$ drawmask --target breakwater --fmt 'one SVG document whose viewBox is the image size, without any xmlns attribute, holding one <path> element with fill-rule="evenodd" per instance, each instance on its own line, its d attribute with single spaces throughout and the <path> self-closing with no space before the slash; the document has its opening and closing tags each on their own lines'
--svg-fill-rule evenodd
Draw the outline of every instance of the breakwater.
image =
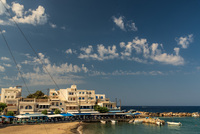
<svg viewBox="0 0 200 134">
<path fill-rule="evenodd" d="M 158 113 L 149 112 L 137 111 L 137 113 L 142 113 L 139 115 L 138 116 L 154 117 L 199 117 L 200 115 L 200 114 L 196 112 L 192 113 L 186 112 L 161 112 L 163 113 L 156 112 Z"/>
</svg>

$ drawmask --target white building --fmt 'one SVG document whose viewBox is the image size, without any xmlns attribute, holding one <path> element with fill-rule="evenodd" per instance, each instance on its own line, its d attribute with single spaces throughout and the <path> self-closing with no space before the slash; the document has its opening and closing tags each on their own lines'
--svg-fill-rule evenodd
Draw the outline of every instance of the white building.
<svg viewBox="0 0 200 134">
<path fill-rule="evenodd" d="M 6 103 L 7 105 L 7 111 L 13 111 L 16 115 L 18 112 L 19 100 L 21 96 L 22 88 L 21 86 L 15 86 L 17 87 L 2 88 L 1 93 L 1 101 L 2 103 Z"/>
</svg>

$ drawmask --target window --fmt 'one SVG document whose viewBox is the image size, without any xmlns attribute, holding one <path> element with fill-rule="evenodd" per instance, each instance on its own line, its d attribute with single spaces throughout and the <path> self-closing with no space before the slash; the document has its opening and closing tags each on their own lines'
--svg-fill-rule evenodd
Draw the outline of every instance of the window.
<svg viewBox="0 0 200 134">
<path fill-rule="evenodd" d="M 7 96 L 4 97 L 7 98 Z"/>
<path fill-rule="evenodd" d="M 39 105 L 37 103 L 36 108 L 39 108 Z"/>
<path fill-rule="evenodd" d="M 91 94 L 91 92 L 88 93 Z"/>
<path fill-rule="evenodd" d="M 81 97 L 79 97 L 79 100 L 81 100 Z"/>
<path fill-rule="evenodd" d="M 62 103 L 59 104 L 62 105 Z"/>
<path fill-rule="evenodd" d="M 26 109 L 32 109 L 32 106 L 29 105 L 24 108 Z"/>
<path fill-rule="evenodd" d="M 88 94 L 88 92 L 85 93 Z"/>
<path fill-rule="evenodd" d="M 72 99 L 75 101 L 75 98 Z"/>
<path fill-rule="evenodd" d="M 82 100 L 84 100 L 84 97 L 82 97 Z"/>
<path fill-rule="evenodd" d="M 69 95 L 73 95 L 74 93 L 73 92 L 69 92 Z"/>
<path fill-rule="evenodd" d="M 55 95 L 55 93 L 52 94 Z"/>
<path fill-rule="evenodd" d="M 8 98 L 10 97 L 9 95 Z"/>
<path fill-rule="evenodd" d="M 81 93 L 84 94 L 84 92 Z"/>
<path fill-rule="evenodd" d="M 98 99 L 98 96 L 96 96 L 96 99 Z"/>
<path fill-rule="evenodd" d="M 101 99 L 103 99 L 103 96 L 101 96 Z"/>
<path fill-rule="evenodd" d="M 14 96 L 11 96 L 11 98 L 14 98 Z"/>
<path fill-rule="evenodd" d="M 54 105 L 54 102 L 52 102 L 52 105 Z"/>
<path fill-rule="evenodd" d="M 20 109 L 23 109 L 23 106 L 20 106 Z"/>
<path fill-rule="evenodd" d="M 78 93 L 81 94 L 81 92 Z"/>
</svg>

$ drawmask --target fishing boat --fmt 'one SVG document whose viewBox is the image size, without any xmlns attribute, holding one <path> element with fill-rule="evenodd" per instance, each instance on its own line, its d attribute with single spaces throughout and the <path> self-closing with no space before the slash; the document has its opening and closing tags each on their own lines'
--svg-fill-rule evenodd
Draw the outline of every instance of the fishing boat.
<svg viewBox="0 0 200 134">
<path fill-rule="evenodd" d="M 168 125 L 180 125 L 178 126 L 183 125 L 179 122 L 167 122 Z"/>
<path fill-rule="evenodd" d="M 111 123 L 114 124 L 118 121 L 115 120 L 111 120 Z"/>
<path fill-rule="evenodd" d="M 102 120 L 99 121 L 103 124 L 106 124 L 106 121 Z"/>
</svg>

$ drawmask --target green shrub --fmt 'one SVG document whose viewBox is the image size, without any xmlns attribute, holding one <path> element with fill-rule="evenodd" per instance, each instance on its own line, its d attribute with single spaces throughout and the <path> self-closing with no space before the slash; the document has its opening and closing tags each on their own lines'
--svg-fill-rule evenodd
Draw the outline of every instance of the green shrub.
<svg viewBox="0 0 200 134">
<path fill-rule="evenodd" d="M 7 106 L 5 103 L 0 103 L 0 112 L 2 112 Z"/>
<path fill-rule="evenodd" d="M 61 110 L 57 109 L 53 112 L 56 114 L 60 114 L 61 112 Z"/>
<path fill-rule="evenodd" d="M 8 111 L 6 114 L 6 116 L 14 116 L 14 112 L 12 111 Z"/>
<path fill-rule="evenodd" d="M 98 105 L 95 105 L 94 108 L 95 111 L 99 111 L 101 113 L 105 113 L 109 111 L 110 110 L 106 107 L 102 107 Z"/>
<path fill-rule="evenodd" d="M 43 114 L 47 115 L 48 111 L 47 113 L 47 110 L 43 110 L 42 113 Z"/>
</svg>

